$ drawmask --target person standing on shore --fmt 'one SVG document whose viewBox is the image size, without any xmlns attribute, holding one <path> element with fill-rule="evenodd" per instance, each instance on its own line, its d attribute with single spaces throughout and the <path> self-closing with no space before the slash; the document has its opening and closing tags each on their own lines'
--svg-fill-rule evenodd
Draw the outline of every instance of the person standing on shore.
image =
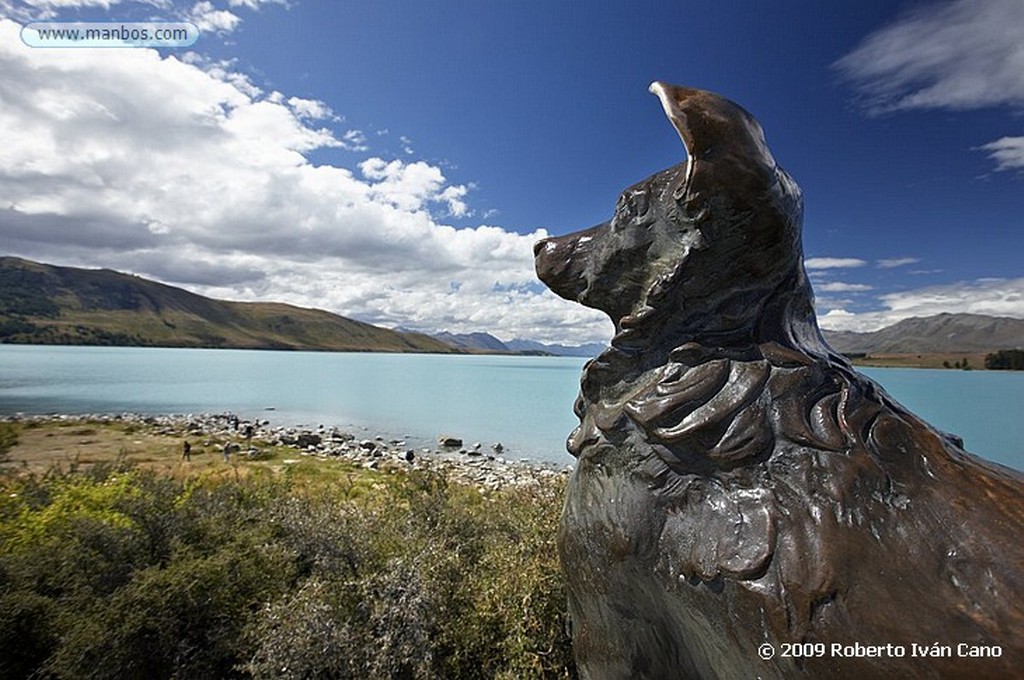
<svg viewBox="0 0 1024 680">
<path fill-rule="evenodd" d="M 190 462 L 191 448 L 190 442 L 188 440 L 184 440 L 182 447 L 182 460 Z"/>
</svg>

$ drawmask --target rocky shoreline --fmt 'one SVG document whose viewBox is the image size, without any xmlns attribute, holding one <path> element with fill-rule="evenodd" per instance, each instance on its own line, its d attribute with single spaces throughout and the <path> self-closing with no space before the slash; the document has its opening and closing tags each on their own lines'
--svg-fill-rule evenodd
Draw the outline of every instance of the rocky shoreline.
<svg viewBox="0 0 1024 680">
<path fill-rule="evenodd" d="M 391 471 L 428 470 L 443 473 L 455 481 L 473 485 L 485 490 L 495 490 L 508 486 L 529 486 L 551 478 L 569 475 L 573 466 L 527 460 L 511 461 L 502 456 L 503 446 L 499 442 L 486 447 L 479 442 L 466 446 L 459 436 L 445 434 L 439 435 L 435 446 L 410 446 L 406 440 L 377 434 L 371 438 L 361 438 L 335 427 L 319 426 L 315 428 L 272 424 L 267 419 L 243 419 L 230 412 L 219 414 L 149 415 L 134 413 L 105 414 L 47 415 L 14 414 L 0 417 L 0 421 L 28 424 L 69 423 L 83 422 L 132 426 L 157 435 L 179 438 L 193 447 L 214 448 L 229 462 L 267 460 L 279 454 L 282 448 L 293 450 L 296 458 L 287 457 L 278 461 L 285 466 L 311 459 L 347 461 L 368 469 Z"/>
</svg>

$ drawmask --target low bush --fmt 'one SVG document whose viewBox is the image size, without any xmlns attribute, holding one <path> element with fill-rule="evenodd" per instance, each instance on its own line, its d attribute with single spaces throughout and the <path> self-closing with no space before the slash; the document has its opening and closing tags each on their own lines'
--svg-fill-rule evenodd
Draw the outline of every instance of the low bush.
<svg viewBox="0 0 1024 680">
<path fill-rule="evenodd" d="M 485 492 L 435 473 L 353 471 L 330 482 L 311 484 L 269 474 L 227 479 L 173 479 L 119 466 L 97 471 L 0 478 L 0 647 L 0 677 L 116 678 L 562 678 L 575 676 L 565 625 L 565 593 L 558 569 L 555 539 L 562 484 L 557 478 L 531 487 Z"/>
<path fill-rule="evenodd" d="M 17 430 L 13 424 L 8 422 L 0 422 L 0 461 L 4 461 L 10 450 L 18 443 L 18 434 Z"/>
</svg>

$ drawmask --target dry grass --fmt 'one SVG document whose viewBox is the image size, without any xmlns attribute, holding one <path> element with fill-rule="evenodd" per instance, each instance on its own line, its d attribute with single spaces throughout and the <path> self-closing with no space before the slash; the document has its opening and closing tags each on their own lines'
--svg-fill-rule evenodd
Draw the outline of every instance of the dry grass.
<svg viewBox="0 0 1024 680">
<path fill-rule="evenodd" d="M 40 474 L 55 468 L 63 470 L 88 469 L 98 464 L 110 464 L 119 462 L 179 478 L 196 476 L 245 475 L 257 468 L 268 468 L 279 473 L 285 466 L 283 460 L 296 456 L 295 450 L 264 447 L 268 454 L 264 460 L 249 460 L 242 456 L 232 455 L 230 462 L 224 462 L 223 445 L 229 440 L 205 435 L 195 436 L 183 431 L 170 432 L 123 423 L 99 423 L 86 420 L 71 419 L 18 425 L 18 442 L 8 453 L 5 461 L 9 470 Z M 182 460 L 182 443 L 187 440 L 191 443 L 191 461 Z M 330 467 L 333 461 L 316 461 Z M 239 438 L 231 441 L 241 444 L 243 440 Z"/>
</svg>

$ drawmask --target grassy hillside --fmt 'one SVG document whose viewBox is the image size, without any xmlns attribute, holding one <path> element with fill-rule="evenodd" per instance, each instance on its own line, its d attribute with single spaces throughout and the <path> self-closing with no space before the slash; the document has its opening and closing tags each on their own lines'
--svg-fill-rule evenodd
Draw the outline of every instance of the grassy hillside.
<svg viewBox="0 0 1024 680">
<path fill-rule="evenodd" d="M 108 270 L 92 270 L 52 266 L 4 256 L 0 260 L 0 342 L 17 343 L 160 346 L 402 352 L 453 352 L 450 346 L 424 335 L 392 331 L 319 310 L 307 309 L 279 303 L 249 303 L 215 300 L 142 278 Z"/>
</svg>

